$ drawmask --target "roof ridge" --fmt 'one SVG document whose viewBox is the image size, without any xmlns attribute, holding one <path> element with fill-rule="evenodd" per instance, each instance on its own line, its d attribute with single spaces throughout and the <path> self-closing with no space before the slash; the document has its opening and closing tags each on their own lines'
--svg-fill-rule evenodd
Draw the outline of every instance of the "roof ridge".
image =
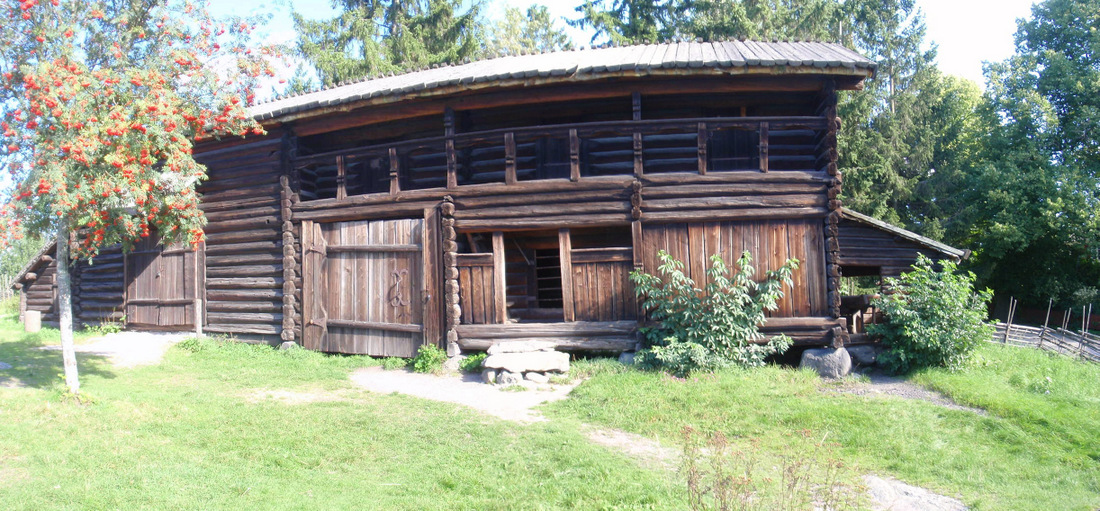
<svg viewBox="0 0 1100 511">
<path fill-rule="evenodd" d="M 642 73 L 685 67 L 721 68 L 772 67 L 782 74 L 787 67 L 816 67 L 826 74 L 828 69 L 845 74 L 873 73 L 877 65 L 855 51 L 831 42 L 779 40 L 756 40 L 739 37 L 714 40 L 678 38 L 659 42 L 613 43 L 552 50 L 508 52 L 502 50 L 473 59 L 464 58 L 462 62 L 428 64 L 396 73 L 372 73 L 334 85 L 322 83 L 312 90 L 279 97 L 254 105 L 252 110 L 257 119 L 267 119 L 320 106 L 328 106 L 375 97 L 400 95 L 440 87 L 468 85 L 499 80 L 520 80 L 535 78 L 595 75 L 629 69 Z M 736 51 L 738 58 L 696 62 L 700 55 L 731 53 L 718 48 L 740 45 L 743 49 L 746 42 L 755 55 L 743 55 Z M 835 58 L 825 54 L 813 45 L 823 45 L 834 48 Z M 423 79 L 418 83 L 408 77 L 423 73 Z M 657 49 L 654 55 L 639 50 L 644 47 Z M 493 61 L 508 59 L 507 65 L 493 65 Z M 650 62 L 636 60 L 647 55 L 651 57 Z M 317 101 L 307 101 L 305 96 L 317 96 Z M 781 44 L 789 46 L 781 51 L 775 47 Z M 677 51 L 660 51 L 674 46 Z M 788 66 L 788 61 L 800 63 Z M 709 45 L 714 49 L 699 48 Z"/>
</svg>

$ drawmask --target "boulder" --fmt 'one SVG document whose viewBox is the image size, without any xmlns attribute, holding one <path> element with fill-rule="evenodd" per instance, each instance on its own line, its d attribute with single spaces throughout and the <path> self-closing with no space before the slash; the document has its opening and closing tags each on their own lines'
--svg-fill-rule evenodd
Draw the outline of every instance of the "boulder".
<svg viewBox="0 0 1100 511">
<path fill-rule="evenodd" d="M 290 341 L 286 341 L 279 344 L 278 349 L 281 350 L 287 350 L 296 349 L 300 347 L 296 342 Z"/>
<path fill-rule="evenodd" d="M 500 371 L 497 376 L 496 383 L 500 385 L 512 385 L 519 384 L 522 380 L 522 373 L 511 372 L 509 371 Z"/>
<path fill-rule="evenodd" d="M 539 384 L 545 384 L 549 382 L 549 378 L 546 374 L 538 372 L 528 372 L 524 374 L 524 378 L 529 381 Z"/>
<path fill-rule="evenodd" d="M 873 345 L 855 345 L 846 347 L 848 351 L 853 363 L 860 366 L 871 366 L 875 364 L 877 359 L 878 354 L 882 351 L 881 347 Z"/>
<path fill-rule="evenodd" d="M 495 384 L 497 377 L 497 371 L 493 369 L 483 369 L 481 376 L 483 382 L 489 384 Z"/>
<path fill-rule="evenodd" d="M 487 355 L 492 355 L 508 353 L 548 352 L 553 351 L 555 347 L 554 343 L 545 341 L 501 341 L 493 344 L 487 351 Z"/>
<path fill-rule="evenodd" d="M 619 359 L 618 359 L 621 364 L 628 365 L 633 365 L 635 358 L 635 352 L 624 352 L 619 355 Z"/>
<path fill-rule="evenodd" d="M 800 367 L 813 369 L 821 376 L 827 378 L 839 378 L 845 376 L 850 372 L 852 365 L 851 358 L 847 350 L 843 348 L 824 348 L 822 349 L 808 349 L 803 352 L 800 363 Z"/>
<path fill-rule="evenodd" d="M 461 361 L 467 357 L 461 355 L 447 357 L 449 358 L 444 362 L 442 368 L 444 372 L 459 372 Z"/>
<path fill-rule="evenodd" d="M 536 372 L 569 372 L 569 354 L 553 351 L 536 351 L 538 352 L 514 353 L 501 353 L 489 355 L 483 362 L 483 368 L 499 369 L 515 373 Z"/>
</svg>

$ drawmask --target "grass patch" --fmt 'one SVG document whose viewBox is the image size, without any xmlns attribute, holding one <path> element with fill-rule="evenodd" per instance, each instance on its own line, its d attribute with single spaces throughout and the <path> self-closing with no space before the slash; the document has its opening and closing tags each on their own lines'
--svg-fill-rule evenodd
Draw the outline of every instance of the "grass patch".
<svg viewBox="0 0 1100 511">
<path fill-rule="evenodd" d="M 960 403 L 988 409 L 988 416 L 944 408 L 924 401 L 821 392 L 826 385 L 814 373 L 771 366 L 755 370 L 730 370 L 684 378 L 607 366 L 600 362 L 578 369 L 592 377 L 573 391 L 571 399 L 548 404 L 544 410 L 548 415 L 617 428 L 649 436 L 674 438 L 686 425 L 705 432 L 722 432 L 741 449 L 750 442 L 777 457 L 791 455 L 792 437 L 804 434 L 827 439 L 835 445 L 821 451 L 822 463 L 834 458 L 844 462 L 853 478 L 864 473 L 888 474 L 950 496 L 957 496 L 974 509 L 1095 509 L 1100 503 L 1100 375 L 1096 366 L 1040 352 L 986 345 L 979 347 L 975 362 L 959 373 L 928 369 L 912 379 L 942 391 Z M 1043 390 L 1048 375 L 1053 381 L 1050 395 Z"/>
<path fill-rule="evenodd" d="M 347 375 L 356 368 L 383 363 L 366 357 L 330 356 L 306 350 L 284 350 L 213 339 L 193 339 L 172 347 L 161 365 L 114 371 L 98 360 L 81 355 L 82 388 L 98 397 L 95 403 L 82 405 L 63 401 L 50 388 L 0 388 L 0 475 L 0 496 L 4 509 L 339 509 L 361 507 L 380 509 L 512 509 L 536 506 L 545 509 L 683 509 L 682 495 L 667 474 L 640 469 L 630 460 L 589 443 L 571 422 L 520 425 L 491 419 L 463 407 L 397 395 L 370 394 L 351 385 Z M 54 378 L 61 361 L 60 353 L 36 351 L 43 339 L 26 339 L 0 327 L 0 360 L 37 367 L 30 380 L 46 382 Z M 280 392 L 329 392 L 341 398 L 291 403 L 254 396 Z"/>
</svg>

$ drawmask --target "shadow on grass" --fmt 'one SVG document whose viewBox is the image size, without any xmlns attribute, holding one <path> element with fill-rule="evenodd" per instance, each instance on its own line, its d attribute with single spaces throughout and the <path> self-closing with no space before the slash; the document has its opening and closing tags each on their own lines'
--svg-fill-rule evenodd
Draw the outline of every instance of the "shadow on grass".
<svg viewBox="0 0 1100 511">
<path fill-rule="evenodd" d="M 4 340 L 0 338 L 0 361 L 12 367 L 0 370 L 0 387 L 14 387 L 49 388 L 61 381 L 60 375 L 64 372 L 62 353 L 58 350 L 40 349 L 46 345 L 42 336 L 37 334 L 21 334 L 18 339 Z M 105 356 L 86 353 L 77 353 L 78 371 L 81 377 L 92 375 L 104 378 L 112 378 L 116 376 Z"/>
</svg>

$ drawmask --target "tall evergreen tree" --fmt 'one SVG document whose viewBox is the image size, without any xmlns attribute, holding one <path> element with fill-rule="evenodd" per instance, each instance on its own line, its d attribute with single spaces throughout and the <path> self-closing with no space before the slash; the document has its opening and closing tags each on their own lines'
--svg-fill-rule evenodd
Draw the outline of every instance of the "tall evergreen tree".
<svg viewBox="0 0 1100 511">
<path fill-rule="evenodd" d="M 685 7 L 683 0 L 587 0 L 575 10 L 583 15 L 580 19 L 568 21 L 572 26 L 584 29 L 594 29 L 593 42 L 603 37 L 616 44 L 632 44 L 663 41 L 675 36 L 679 17 L 683 15 Z"/>
<path fill-rule="evenodd" d="M 678 18 L 675 30 L 683 35 L 710 40 L 731 37 L 742 37 L 754 39 L 802 39 L 839 40 L 845 28 L 846 17 L 841 5 L 837 0 L 689 0 L 685 5 L 686 15 Z"/>
<path fill-rule="evenodd" d="M 525 13 L 516 8 L 509 7 L 505 11 L 504 19 L 497 23 L 492 31 L 490 45 L 492 53 L 500 53 L 517 54 L 525 52 L 538 52 L 571 49 L 573 45 L 569 36 L 560 28 L 555 25 L 546 6 L 532 4 Z"/>
<path fill-rule="evenodd" d="M 322 82 L 327 85 L 382 73 L 391 73 L 446 63 L 455 63 L 477 55 L 481 50 L 482 23 L 479 16 L 480 3 L 475 2 L 463 11 L 463 0 L 333 0 L 333 6 L 343 10 L 336 18 L 325 20 L 310 20 L 298 13 L 292 14 L 298 35 L 297 53 L 316 68 Z"/>
</svg>

